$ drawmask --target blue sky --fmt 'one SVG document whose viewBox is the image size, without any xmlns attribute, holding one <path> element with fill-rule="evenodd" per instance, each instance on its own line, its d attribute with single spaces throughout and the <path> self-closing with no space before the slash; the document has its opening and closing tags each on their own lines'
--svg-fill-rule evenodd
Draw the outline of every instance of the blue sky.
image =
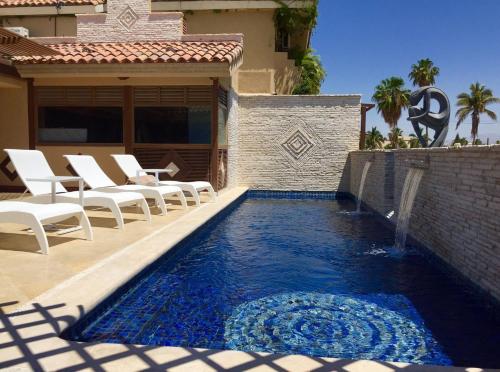
<svg viewBox="0 0 500 372">
<path fill-rule="evenodd" d="M 382 79 L 392 76 L 402 76 L 411 85 L 407 78 L 411 65 L 421 58 L 430 58 L 442 70 L 436 85 L 444 90 L 449 96 L 454 107 L 458 93 L 467 91 L 472 82 L 478 81 L 492 89 L 496 96 L 500 96 L 500 0 L 320 0 L 318 25 L 312 40 L 312 46 L 320 56 L 328 75 L 322 89 L 324 94 L 358 93 L 363 94 L 363 102 L 370 102 L 375 87 Z M 479 137 L 484 140 L 489 136 L 492 141 L 500 139 L 500 124 L 484 116 L 479 131 Z M 376 126 L 385 134 L 388 127 L 374 109 L 368 114 L 367 129 Z M 460 135 L 470 138 L 471 125 L 469 120 L 459 128 Z M 404 112 L 399 123 L 405 134 L 412 133 Z M 456 120 L 452 117 L 448 139 L 456 135 L 455 128 Z M 493 105 L 492 108 L 500 118 L 500 105 Z"/>
</svg>

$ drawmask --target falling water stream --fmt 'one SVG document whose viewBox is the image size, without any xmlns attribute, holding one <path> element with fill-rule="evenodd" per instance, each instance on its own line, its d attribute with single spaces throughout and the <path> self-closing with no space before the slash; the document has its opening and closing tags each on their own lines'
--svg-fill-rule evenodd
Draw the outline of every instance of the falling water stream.
<svg viewBox="0 0 500 372">
<path fill-rule="evenodd" d="M 400 249 L 404 249 L 406 245 L 406 241 L 409 223 L 410 218 L 415 198 L 422 178 L 425 170 L 421 168 L 410 168 L 405 181 L 401 198 L 395 237 L 395 246 Z"/>
<path fill-rule="evenodd" d="M 369 160 L 365 164 L 362 174 L 357 197 L 357 205 L 356 212 L 359 213 L 361 212 L 361 206 L 364 189 L 365 184 L 366 180 L 367 174 L 372 164 Z"/>
</svg>

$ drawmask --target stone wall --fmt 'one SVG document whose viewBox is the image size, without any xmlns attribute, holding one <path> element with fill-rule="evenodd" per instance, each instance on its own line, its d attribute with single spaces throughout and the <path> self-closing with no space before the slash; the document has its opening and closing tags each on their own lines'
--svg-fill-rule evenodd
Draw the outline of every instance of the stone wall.
<svg viewBox="0 0 500 372">
<path fill-rule="evenodd" d="M 232 155 L 238 171 L 233 183 L 255 189 L 315 191 L 328 191 L 349 190 L 348 153 L 357 149 L 360 120 L 360 95 L 332 96 L 283 96 L 261 95 L 240 95 L 239 100 L 237 132 L 236 136 L 238 145 L 237 152 Z"/>
<path fill-rule="evenodd" d="M 402 150 L 390 152 L 355 152 L 350 155 L 352 168 L 351 193 L 356 194 L 364 162 L 368 159 L 375 159 L 374 166 L 368 175 L 364 202 L 370 207 L 385 215 L 390 210 L 396 210 L 392 222 L 396 221 L 404 181 L 409 168 L 415 163 L 425 164 L 427 168 L 421 183 L 412 212 L 409 229 L 410 236 L 427 247 L 475 283 L 500 301 L 500 145 L 476 147 Z M 392 188 L 389 182 L 393 179 Z"/>
<path fill-rule="evenodd" d="M 227 185 L 230 188 L 238 186 L 238 155 L 239 151 L 238 138 L 239 133 L 238 128 L 239 121 L 238 98 L 237 94 L 232 88 L 228 92 L 228 117 L 227 121 L 228 143 L 228 157 L 227 172 L 228 176 Z"/>
<path fill-rule="evenodd" d="M 163 13 L 151 13 L 151 0 L 107 0 L 107 13 L 103 14 L 81 14 L 77 15 L 77 38 L 78 42 L 90 43 L 95 42 L 117 42 L 142 41 L 148 42 L 170 40 L 180 40 L 184 29 L 183 13 L 179 12 Z"/>
</svg>

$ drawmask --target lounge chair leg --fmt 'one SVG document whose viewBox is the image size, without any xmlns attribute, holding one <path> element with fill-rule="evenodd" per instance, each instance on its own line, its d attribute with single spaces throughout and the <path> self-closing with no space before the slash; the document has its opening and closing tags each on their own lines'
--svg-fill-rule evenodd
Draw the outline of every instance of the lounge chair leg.
<svg viewBox="0 0 500 372">
<path fill-rule="evenodd" d="M 147 221 L 150 222 L 152 221 L 149 206 L 145 198 L 140 202 L 140 206 L 145 216 Z M 166 207 L 165 208 L 166 210 Z"/>
<path fill-rule="evenodd" d="M 84 211 L 77 216 L 79 223 L 82 227 L 86 236 L 86 240 L 92 241 L 93 239 L 93 232 L 88 218 Z"/>
<path fill-rule="evenodd" d="M 118 228 L 118 229 L 123 230 L 124 228 L 124 221 L 123 216 L 121 212 L 120 207 L 116 204 L 114 203 L 108 206 L 116 220 Z"/>
<path fill-rule="evenodd" d="M 207 190 L 209 193 L 211 202 L 215 202 L 217 197 L 217 196 L 213 188 L 213 187 L 210 186 Z"/>
<path fill-rule="evenodd" d="M 37 240 L 40 248 L 42 252 L 44 255 L 48 255 L 49 246 L 48 244 L 48 240 L 44 229 L 42 224 L 37 220 L 33 218 L 28 225 L 34 233 Z"/>
<path fill-rule="evenodd" d="M 194 198 L 196 206 L 199 207 L 201 204 L 200 196 L 197 190 L 193 187 L 193 190 L 189 191 L 192 195 L 193 199 Z"/>
<path fill-rule="evenodd" d="M 183 209 L 187 209 L 188 205 L 187 207 L 187 201 L 183 192 L 182 191 L 178 193 L 177 194 L 177 195 L 180 201 L 183 208 Z"/>
<path fill-rule="evenodd" d="M 156 205 L 161 209 L 162 213 L 162 215 L 166 216 L 167 214 L 167 207 L 165 202 L 162 196 L 158 196 L 156 199 Z"/>
</svg>

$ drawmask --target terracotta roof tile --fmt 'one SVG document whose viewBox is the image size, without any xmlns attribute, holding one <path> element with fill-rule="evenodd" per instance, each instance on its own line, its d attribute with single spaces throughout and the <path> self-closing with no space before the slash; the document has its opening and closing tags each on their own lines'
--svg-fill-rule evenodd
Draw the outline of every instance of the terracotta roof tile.
<svg viewBox="0 0 500 372">
<path fill-rule="evenodd" d="M 61 1 L 55 0 L 0 0 L 0 7 L 21 7 L 44 6 L 55 6 L 59 4 L 66 5 L 95 5 L 104 4 L 106 0 L 59 0 Z"/>
<path fill-rule="evenodd" d="M 224 63 L 230 64 L 240 58 L 243 52 L 243 43 L 234 41 L 166 41 L 164 42 L 105 43 L 82 43 L 45 45 L 62 54 L 51 56 L 20 56 L 11 58 L 15 64 L 95 64 L 118 63 L 122 64 L 131 63 Z"/>
</svg>

